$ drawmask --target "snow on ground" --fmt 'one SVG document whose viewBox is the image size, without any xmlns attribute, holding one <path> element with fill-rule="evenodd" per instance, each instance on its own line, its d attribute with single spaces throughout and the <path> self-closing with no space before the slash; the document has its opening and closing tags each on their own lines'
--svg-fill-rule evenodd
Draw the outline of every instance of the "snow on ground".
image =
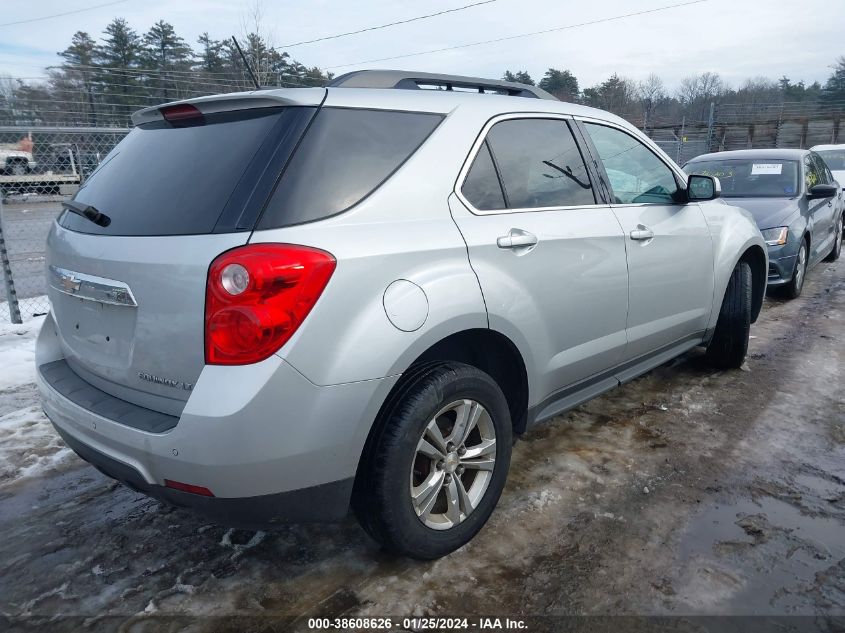
<svg viewBox="0 0 845 633">
<path fill-rule="evenodd" d="M 45 317 L 41 316 L 29 319 L 22 324 L 0 323 L 0 390 L 6 390 L 35 382 L 35 361 L 34 350 L 35 340 Z"/>
<path fill-rule="evenodd" d="M 21 324 L 0 323 L 0 480 L 0 488 L 25 478 L 38 476 L 56 467 L 73 461 L 72 452 L 62 442 L 41 409 L 34 386 L 35 380 L 35 340 L 45 317 L 35 317 Z"/>
<path fill-rule="evenodd" d="M 65 446 L 42 411 L 40 405 L 35 405 L 9 413 L 0 417 L 0 488 L 11 483 L 25 478 L 38 476 L 56 467 L 72 461 L 73 452 Z"/>
</svg>

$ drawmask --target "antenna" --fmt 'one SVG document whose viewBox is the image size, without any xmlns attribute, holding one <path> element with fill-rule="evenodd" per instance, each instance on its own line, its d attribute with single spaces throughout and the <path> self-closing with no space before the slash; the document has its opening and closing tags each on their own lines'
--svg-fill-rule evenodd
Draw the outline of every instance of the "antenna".
<svg viewBox="0 0 845 633">
<path fill-rule="evenodd" d="M 261 87 L 253 71 L 248 62 L 246 57 L 241 48 L 235 36 L 233 34 L 232 39 L 237 50 L 240 55 L 245 66 L 251 78 L 256 90 L 260 90 Z"/>
</svg>

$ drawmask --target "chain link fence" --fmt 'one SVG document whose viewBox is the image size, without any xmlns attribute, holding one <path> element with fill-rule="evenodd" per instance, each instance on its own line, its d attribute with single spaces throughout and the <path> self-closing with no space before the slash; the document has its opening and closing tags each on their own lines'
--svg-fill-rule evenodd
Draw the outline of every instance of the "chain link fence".
<svg viewBox="0 0 845 633">
<path fill-rule="evenodd" d="M 52 223 L 61 210 L 61 202 L 73 195 L 110 151 L 129 131 L 125 128 L 81 128 L 0 126 L 0 230 L 0 268 L 4 277 L 0 289 L 0 322 L 18 322 L 48 312 L 44 269 L 46 237 Z"/>
</svg>

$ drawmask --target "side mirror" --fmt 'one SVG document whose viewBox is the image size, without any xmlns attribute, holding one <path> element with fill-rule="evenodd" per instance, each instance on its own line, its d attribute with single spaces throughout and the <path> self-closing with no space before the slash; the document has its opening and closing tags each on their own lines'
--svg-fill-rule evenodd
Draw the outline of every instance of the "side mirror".
<svg viewBox="0 0 845 633">
<path fill-rule="evenodd" d="M 831 184 L 817 184 L 810 188 L 807 195 L 809 199 L 831 198 L 837 195 L 839 190 L 837 185 Z"/>
<path fill-rule="evenodd" d="M 715 199 L 721 197 L 721 185 L 719 179 L 715 177 L 702 175 L 690 175 L 688 179 L 687 190 L 688 200 L 693 201 L 705 201 Z"/>
</svg>

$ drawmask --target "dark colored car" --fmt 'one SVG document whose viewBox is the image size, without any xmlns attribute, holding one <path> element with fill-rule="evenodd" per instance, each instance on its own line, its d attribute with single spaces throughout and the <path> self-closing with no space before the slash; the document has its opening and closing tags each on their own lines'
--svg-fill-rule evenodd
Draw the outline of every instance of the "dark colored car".
<svg viewBox="0 0 845 633">
<path fill-rule="evenodd" d="M 842 188 L 818 154 L 810 150 L 788 149 L 722 151 L 703 155 L 686 163 L 684 169 L 687 173 L 719 177 L 722 188 L 722 196 L 730 202 L 749 211 L 753 216 L 767 243 L 769 258 L 768 287 L 787 298 L 794 298 L 800 295 L 807 272 L 821 260 L 835 261 L 841 252 L 843 225 L 843 199 Z"/>
</svg>

